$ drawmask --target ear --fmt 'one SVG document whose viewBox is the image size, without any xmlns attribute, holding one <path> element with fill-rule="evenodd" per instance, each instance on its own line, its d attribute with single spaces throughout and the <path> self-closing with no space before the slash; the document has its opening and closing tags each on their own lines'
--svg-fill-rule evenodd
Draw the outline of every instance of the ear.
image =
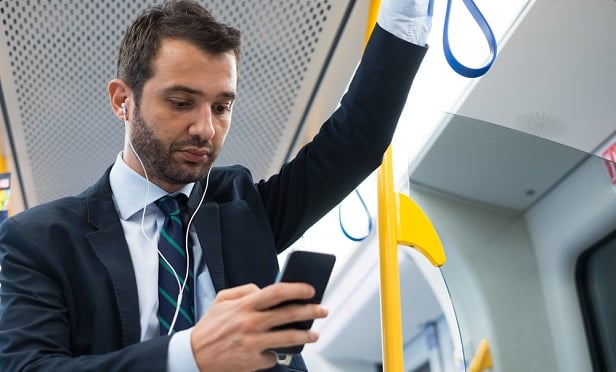
<svg viewBox="0 0 616 372">
<path fill-rule="evenodd" d="M 130 89 L 124 81 L 119 79 L 114 79 L 109 82 L 108 87 L 108 92 L 111 106 L 114 113 L 120 120 L 124 121 L 129 119 L 129 110 L 127 110 L 131 107 L 132 97 L 132 93 Z M 127 107 L 126 112 L 126 118 L 122 108 L 122 103 L 125 103 Z"/>
</svg>

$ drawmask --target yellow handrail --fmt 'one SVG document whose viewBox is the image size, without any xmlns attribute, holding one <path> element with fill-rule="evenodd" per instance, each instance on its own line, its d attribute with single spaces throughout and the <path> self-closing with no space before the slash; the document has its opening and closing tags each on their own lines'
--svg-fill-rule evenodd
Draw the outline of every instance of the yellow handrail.
<svg viewBox="0 0 616 372">
<path fill-rule="evenodd" d="M 383 369 L 387 372 L 403 372 L 403 353 L 402 324 L 398 256 L 397 248 L 398 244 L 411 245 L 415 247 L 428 258 L 433 265 L 440 266 L 445 263 L 445 255 L 439 238 L 432 224 L 423 211 L 407 196 L 394 192 L 392 149 L 390 145 L 385 153 L 383 162 L 377 173 L 378 203 L 379 256 L 380 278 L 381 310 Z M 380 0 L 371 0 L 365 44 L 376 23 Z"/>
<path fill-rule="evenodd" d="M 396 232 L 396 216 L 392 166 L 392 150 L 390 146 L 386 152 L 383 162 L 378 172 L 378 211 L 379 245 L 380 286 L 381 304 L 382 347 L 383 359 L 383 370 L 387 372 L 403 372 L 403 347 L 399 271 Z"/>
<path fill-rule="evenodd" d="M 480 343 L 477 350 L 475 355 L 469 367 L 469 372 L 482 372 L 493 367 L 491 353 L 488 340 L 484 338 Z"/>
</svg>

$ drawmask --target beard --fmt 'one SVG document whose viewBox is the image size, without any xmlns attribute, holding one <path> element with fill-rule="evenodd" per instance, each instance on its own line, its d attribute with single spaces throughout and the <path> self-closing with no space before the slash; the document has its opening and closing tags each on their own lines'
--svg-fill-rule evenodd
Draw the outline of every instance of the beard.
<svg viewBox="0 0 616 372">
<path fill-rule="evenodd" d="M 158 139 L 141 115 L 139 108 L 137 108 L 133 122 L 131 134 L 131 141 L 134 148 L 142 162 L 148 177 L 152 180 L 159 180 L 168 184 L 183 185 L 197 181 L 203 178 L 209 171 L 215 159 L 215 152 L 210 142 L 197 136 L 190 137 L 189 139 L 174 141 L 167 147 L 159 137 Z M 188 146 L 210 149 L 211 156 L 207 161 L 200 163 L 193 163 L 182 160 L 175 159 L 172 155 Z"/>
</svg>

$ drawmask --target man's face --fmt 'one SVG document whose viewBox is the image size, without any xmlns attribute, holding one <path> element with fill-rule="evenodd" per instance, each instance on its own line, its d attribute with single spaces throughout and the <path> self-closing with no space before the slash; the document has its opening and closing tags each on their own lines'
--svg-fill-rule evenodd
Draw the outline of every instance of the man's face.
<svg viewBox="0 0 616 372">
<path fill-rule="evenodd" d="M 132 114 L 130 137 L 133 145 L 145 167 L 149 179 L 167 191 L 174 192 L 186 184 L 200 179 L 208 172 L 219 153 L 229 129 L 232 111 L 232 104 L 236 96 L 237 73 L 236 59 L 233 52 L 218 54 L 206 53 L 188 42 L 170 39 L 164 39 L 153 61 L 153 76 L 145 82 L 139 105 Z M 143 175 L 143 171 L 138 160 L 127 143 L 124 153 L 124 159 L 131 168 Z"/>
</svg>

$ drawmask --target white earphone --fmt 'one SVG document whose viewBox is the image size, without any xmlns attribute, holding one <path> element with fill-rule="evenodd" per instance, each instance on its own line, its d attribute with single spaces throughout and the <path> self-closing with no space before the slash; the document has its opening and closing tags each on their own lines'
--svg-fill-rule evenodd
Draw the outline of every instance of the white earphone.
<svg viewBox="0 0 616 372">
<path fill-rule="evenodd" d="M 128 121 L 127 120 L 126 115 L 127 117 L 127 107 L 125 102 L 123 102 L 121 106 L 122 108 L 123 118 L 124 116 L 124 122 Z"/>
<path fill-rule="evenodd" d="M 179 291 L 176 303 L 177 303 L 173 320 L 172 320 L 168 334 L 170 335 L 172 332 L 179 314 L 185 285 L 188 281 L 188 275 L 191 266 L 190 255 L 188 249 L 186 253 L 187 263 L 187 270 L 182 282 L 180 282 L 178 275 L 175 275 L 178 283 Z M 148 175 L 144 165 L 139 155 L 135 149 L 129 138 L 129 144 L 132 151 L 141 165 L 146 181 L 147 189 L 142 212 L 141 225 L 142 234 L 148 242 L 152 242 L 154 240 L 146 234 L 144 226 L 147 199 L 149 199 L 150 189 L 150 184 Z M 195 216 L 203 203 L 209 184 L 209 180 L 211 168 L 208 171 L 204 188 L 200 201 L 195 210 L 192 214 L 187 224 L 185 239 L 185 246 L 189 247 L 189 234 L 188 232 Z M 123 115 L 124 123 L 127 127 L 127 105 L 124 101 L 121 105 Z M 160 257 L 174 270 L 162 253 L 156 248 Z"/>
</svg>

